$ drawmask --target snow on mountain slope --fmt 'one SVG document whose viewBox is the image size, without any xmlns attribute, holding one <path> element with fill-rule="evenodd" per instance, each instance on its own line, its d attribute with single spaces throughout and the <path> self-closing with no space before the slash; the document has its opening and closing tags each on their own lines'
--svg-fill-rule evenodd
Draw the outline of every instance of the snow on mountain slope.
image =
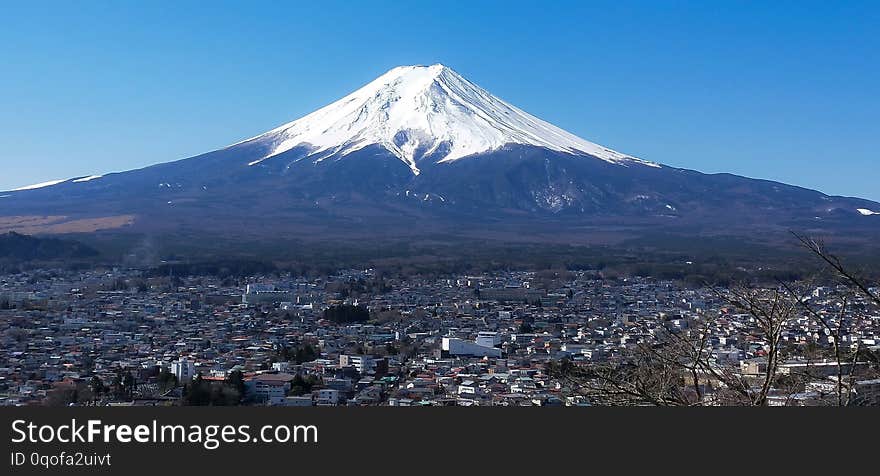
<svg viewBox="0 0 880 476">
<path fill-rule="evenodd" d="M 24 186 L 9 190 L 9 191 L 13 192 L 35 190 L 54 186 L 69 182 L 72 183 L 83 183 L 98 179 L 103 177 L 103 175 L 93 175 L 70 179 L 64 179 L 52 180 L 35 184 Z"/>
<path fill-rule="evenodd" d="M 256 137 L 234 144 L 253 143 L 266 144 L 269 151 L 265 156 L 248 164 L 253 165 L 299 146 L 311 146 L 312 154 L 345 155 L 372 144 L 379 144 L 407 164 L 415 175 L 419 173 L 418 160 L 429 155 L 440 162 L 454 161 L 467 156 L 495 150 L 507 144 L 531 145 L 576 155 L 587 154 L 618 165 L 639 164 L 658 167 L 659 165 L 628 156 L 582 139 L 535 117 L 505 102 L 470 82 L 448 67 L 436 64 L 431 66 L 403 66 L 392 69 L 360 89 L 325 107 Z"/>
<path fill-rule="evenodd" d="M 20 187 L 10 190 L 11 191 L 22 191 L 33 190 L 48 187 L 62 183 L 67 181 L 70 179 L 60 179 L 58 180 L 53 180 L 39 183 L 26 186 Z"/>
<path fill-rule="evenodd" d="M 90 181 L 99 179 L 103 177 L 103 175 L 92 175 L 88 176 L 72 180 L 73 183 L 81 183 L 88 182 Z"/>
</svg>

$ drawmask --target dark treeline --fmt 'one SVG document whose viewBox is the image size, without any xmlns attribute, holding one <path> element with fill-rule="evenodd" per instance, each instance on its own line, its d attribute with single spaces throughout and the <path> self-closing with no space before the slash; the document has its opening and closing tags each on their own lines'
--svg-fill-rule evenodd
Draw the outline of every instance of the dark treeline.
<svg viewBox="0 0 880 476">
<path fill-rule="evenodd" d="M 190 406 L 234 406 L 241 403 L 245 393 L 245 386 L 243 378 L 243 374 L 239 371 L 232 371 L 224 381 L 205 381 L 199 373 L 192 381 L 184 385 L 183 392 L 183 404 Z"/>
<path fill-rule="evenodd" d="M 726 286 L 732 283 L 752 282 L 758 284 L 775 283 L 779 281 L 793 281 L 814 275 L 815 264 L 805 260 L 803 256 L 782 254 L 757 254 L 750 257 L 717 255 L 703 256 L 652 251 L 624 251 L 608 248 L 587 248 L 538 246 L 502 248 L 468 252 L 466 260 L 460 256 L 453 258 L 448 257 L 440 250 L 420 257 L 404 256 L 379 260 L 346 261 L 342 258 L 333 266 L 307 262 L 277 262 L 233 259 L 183 263 L 167 263 L 151 268 L 144 274 L 148 277 L 175 276 L 210 276 L 237 279 L 255 275 L 279 275 L 289 273 L 293 276 L 312 278 L 330 275 L 341 269 L 374 269 L 379 277 L 373 281 L 333 282 L 331 291 L 338 292 L 344 297 L 357 297 L 361 295 L 387 292 L 391 289 L 387 279 L 418 276 L 433 277 L 470 274 L 474 275 L 512 270 L 540 271 L 545 270 L 592 270 L 609 280 L 636 276 L 676 281 L 695 286 L 707 284 Z M 876 278 L 878 266 L 868 266 L 868 261 L 863 261 L 866 278 Z"/>
<path fill-rule="evenodd" d="M 204 276 L 227 277 L 244 277 L 262 274 L 278 273 L 279 269 L 274 263 L 267 261 L 230 259 L 232 260 L 219 260 L 192 262 L 167 262 L 151 268 L 146 272 L 146 276 L 150 277 L 173 276 Z"/>
<path fill-rule="evenodd" d="M 155 259 L 137 264 L 125 257 L 144 246 L 134 238 L 119 242 L 92 239 L 85 248 L 99 246 L 103 254 L 82 260 L 68 259 L 60 263 L 23 262 L 0 258 L 0 272 L 10 274 L 49 267 L 55 264 L 70 269 L 118 265 L 143 269 L 143 277 L 215 276 L 236 281 L 248 276 L 290 274 L 296 277 L 316 278 L 333 274 L 342 269 L 374 269 L 383 279 L 404 278 L 415 276 L 436 277 L 456 275 L 474 275 L 512 270 L 593 270 L 610 279 L 638 276 L 677 281 L 696 286 L 707 283 L 721 285 L 737 282 L 773 283 L 779 280 L 790 281 L 812 275 L 816 268 L 794 242 L 770 245 L 753 243 L 746 240 L 714 237 L 697 239 L 659 234 L 650 238 L 631 240 L 616 246 L 517 243 L 470 240 L 450 237 L 411 241 L 315 243 L 311 242 L 269 243 L 234 243 L 210 242 L 201 250 L 190 240 L 183 249 L 172 242 L 146 247 L 156 254 Z M 867 278 L 876 280 L 880 267 L 880 253 L 862 246 L 838 247 L 839 255 L 861 264 Z M 386 281 L 337 283 L 342 289 L 334 290 L 347 297 L 388 291 Z M 30 238 L 11 234 L 5 238 L 10 243 Z"/>
<path fill-rule="evenodd" d="M 367 280 L 362 279 L 352 280 L 345 282 L 336 282 L 328 283 L 324 290 L 339 293 L 342 298 L 357 297 L 363 295 L 382 294 L 391 291 L 393 287 L 381 276 L 375 279 Z"/>
<path fill-rule="evenodd" d="M 287 345 L 282 346 L 274 352 L 270 360 L 274 362 L 277 361 L 292 362 L 299 364 L 314 361 L 320 356 L 320 352 L 315 349 L 312 345 L 307 344 L 289 346 Z"/>
<path fill-rule="evenodd" d="M 13 232 L 0 234 L 0 258 L 10 258 L 23 261 L 30 260 L 47 260 L 67 258 L 84 258 L 97 256 L 98 252 L 90 247 L 76 241 L 53 238 L 38 238 Z"/>
<path fill-rule="evenodd" d="M 365 307 L 352 305 L 343 304 L 330 307 L 323 312 L 323 318 L 338 324 L 359 323 L 368 321 L 370 317 L 369 311 Z"/>
</svg>

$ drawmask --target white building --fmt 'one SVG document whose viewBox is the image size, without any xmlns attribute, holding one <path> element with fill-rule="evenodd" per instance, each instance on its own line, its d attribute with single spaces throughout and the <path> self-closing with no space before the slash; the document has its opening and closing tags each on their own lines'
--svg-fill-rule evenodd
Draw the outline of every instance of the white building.
<svg viewBox="0 0 880 476">
<path fill-rule="evenodd" d="M 195 375 L 195 368 L 194 363 L 185 358 L 181 358 L 178 360 L 171 363 L 171 373 L 174 374 L 178 381 L 182 383 L 192 380 Z"/>
<path fill-rule="evenodd" d="M 502 337 L 496 332 L 482 331 L 478 333 L 476 340 L 476 344 L 487 347 L 495 347 L 501 345 L 502 341 Z"/>
<path fill-rule="evenodd" d="M 338 390 L 332 389 L 319 389 L 315 395 L 315 401 L 317 405 L 335 405 L 339 403 L 340 399 L 340 395 Z"/>
<path fill-rule="evenodd" d="M 284 402 L 284 406 L 304 407 L 305 406 L 313 406 L 314 404 L 313 400 L 311 396 L 288 396 Z"/>
<path fill-rule="evenodd" d="M 342 354 L 339 358 L 339 363 L 340 367 L 346 367 L 351 366 L 355 368 L 361 375 L 375 369 L 376 363 L 372 357 L 363 355 L 352 355 Z"/>
<path fill-rule="evenodd" d="M 503 355 L 501 349 L 480 345 L 476 343 L 456 338 L 443 337 L 441 345 L 441 354 L 444 356 L 459 356 L 491 357 L 499 358 Z"/>
<path fill-rule="evenodd" d="M 294 301 L 293 296 L 291 292 L 277 290 L 274 285 L 266 284 L 248 284 L 246 290 L 242 297 L 242 304 L 269 304 Z"/>
<path fill-rule="evenodd" d="M 283 373 L 289 372 L 290 368 L 290 362 L 276 362 L 272 364 L 272 370 L 276 371 L 277 372 L 285 372 Z"/>
<path fill-rule="evenodd" d="M 264 403 L 270 405 L 286 405 L 287 392 L 291 389 L 291 383 L 295 375 L 283 373 L 266 373 L 254 376 L 245 380 L 245 389 L 246 397 L 260 403 Z"/>
</svg>

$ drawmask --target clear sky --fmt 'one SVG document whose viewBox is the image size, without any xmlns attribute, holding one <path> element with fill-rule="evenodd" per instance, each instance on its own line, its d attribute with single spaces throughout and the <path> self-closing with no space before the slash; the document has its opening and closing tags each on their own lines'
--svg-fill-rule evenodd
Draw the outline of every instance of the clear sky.
<svg viewBox="0 0 880 476">
<path fill-rule="evenodd" d="M 0 2 L 0 190 L 55 179 L 124 170 L 191 156 L 228 145 L 297 118 L 347 94 L 395 65 L 443 63 L 510 103 L 589 140 L 635 156 L 675 166 L 778 180 L 831 193 L 880 200 L 880 1 L 633 2 L 619 1 L 489 2 L 166 2 Z"/>
</svg>

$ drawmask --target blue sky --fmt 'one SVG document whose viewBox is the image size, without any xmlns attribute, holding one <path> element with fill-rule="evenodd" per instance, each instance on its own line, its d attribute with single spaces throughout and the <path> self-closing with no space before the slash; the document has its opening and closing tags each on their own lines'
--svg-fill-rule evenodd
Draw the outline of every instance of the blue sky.
<svg viewBox="0 0 880 476">
<path fill-rule="evenodd" d="M 832 193 L 880 200 L 880 117 L 880 32 L 880 2 L 745 1 L 729 2 L 511 2 L 269 2 L 82 2 L 3 2 L 0 17 L 0 190 L 60 178 L 124 170 L 177 159 L 219 148 L 297 118 L 344 95 L 396 65 L 443 63 L 510 103 L 585 138 L 632 155 L 674 166 L 779 180 Z"/>
</svg>

